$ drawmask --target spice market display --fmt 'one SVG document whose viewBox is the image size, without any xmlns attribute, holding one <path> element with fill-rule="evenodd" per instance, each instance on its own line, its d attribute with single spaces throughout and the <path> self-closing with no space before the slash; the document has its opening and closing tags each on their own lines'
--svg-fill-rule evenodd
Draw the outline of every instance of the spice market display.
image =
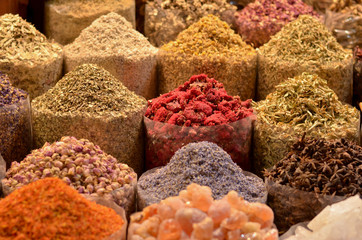
<svg viewBox="0 0 362 240">
<path fill-rule="evenodd" d="M 135 27 L 135 0 L 55 0 L 46 0 L 44 10 L 44 29 L 46 36 L 54 40 L 63 45 L 71 43 L 78 37 L 82 30 L 89 26 L 96 19 L 111 12 L 119 14 L 125 18 Z"/>
<path fill-rule="evenodd" d="M 83 30 L 80 35 L 70 44 L 64 47 L 64 63 L 65 72 L 71 71 L 81 64 L 90 63 L 96 64 L 104 68 L 125 85 L 129 89 L 137 94 L 149 99 L 155 97 L 156 93 L 156 75 L 157 55 L 158 49 L 152 46 L 144 36 L 132 28 L 131 24 L 123 17 L 115 13 L 110 13 L 97 19 L 88 27 Z"/>
<path fill-rule="evenodd" d="M 0 17 L 0 71 L 8 75 L 11 81 L 14 86 L 24 90 L 29 94 L 31 99 L 35 98 L 43 93 L 53 86 L 61 77 L 63 61 L 63 51 L 61 45 L 49 40 L 32 25 L 24 20 L 19 15 L 5 14 Z"/>
<path fill-rule="evenodd" d="M 176 196 L 168 198 L 158 203 L 148 206 L 141 212 L 136 213 L 131 216 L 129 231 L 128 230 L 129 239 L 133 240 L 152 239 L 231 239 L 239 240 L 244 239 L 253 239 L 278 240 L 278 232 L 273 226 L 273 220 L 274 216 L 273 212 L 267 205 L 260 203 L 251 203 L 245 200 L 234 191 L 230 191 L 226 196 L 219 200 L 213 200 L 211 188 L 192 183 L 186 189 L 182 191 Z"/>
<path fill-rule="evenodd" d="M 83 64 L 67 74 L 50 90 L 32 101 L 32 108 L 34 145 L 39 148 L 47 142 L 54 142 L 65 136 L 73 136 L 79 138 L 86 138 L 98 145 L 105 151 L 113 156 L 119 161 L 127 164 L 140 174 L 143 168 L 143 115 L 146 109 L 147 103 L 145 99 L 128 90 L 125 86 L 107 71 L 97 65 L 89 64 Z"/>
<path fill-rule="evenodd" d="M 314 11 L 312 7 L 306 4 L 301 0 L 257 0 L 249 4 L 244 8 L 235 14 L 237 28 L 238 32 L 246 43 L 253 45 L 255 47 L 259 47 L 268 42 L 272 36 L 279 32 L 284 25 L 298 18 L 299 15 L 310 15 L 320 19 L 319 14 Z"/>
<path fill-rule="evenodd" d="M 12 161 L 21 161 L 31 149 L 32 136 L 31 123 L 31 108 L 28 94 L 24 91 L 13 86 L 12 85 L 8 76 L 0 72 L 0 154 L 5 159 L 7 167 L 10 167 Z"/>
<path fill-rule="evenodd" d="M 129 167 L 126 164 L 118 163 L 116 159 L 101 150 L 100 147 L 85 139 L 78 140 L 73 137 L 63 137 L 57 142 L 51 143 L 46 143 L 42 148 L 34 150 L 19 163 L 15 161 L 6 172 L 5 179 L 2 180 L 3 191 L 5 195 L 25 185 L 43 178 L 54 177 L 59 178 L 82 194 L 89 194 L 93 196 L 101 196 L 109 200 L 113 201 L 127 210 L 132 210 L 135 203 L 135 190 L 137 179 L 137 174 Z"/>
<path fill-rule="evenodd" d="M 123 226 L 127 224 L 126 219 L 118 214 L 114 210 L 104 206 L 99 205 L 84 198 L 75 190 L 56 178 L 47 178 L 35 182 L 15 191 L 5 198 L 0 200 L 0 238 L 5 240 L 18 239 L 27 239 L 31 240 L 48 239 L 66 239 L 95 240 L 104 239 L 119 231 L 124 231 Z M 119 239 L 125 239 L 125 233 L 124 237 Z"/>
<path fill-rule="evenodd" d="M 146 3 L 144 29 L 145 35 L 155 47 L 159 47 L 171 41 L 175 40 L 179 33 L 188 28 L 189 26 L 198 21 L 203 17 L 209 14 L 216 15 L 229 24 L 233 24 L 234 20 L 233 18 L 236 10 L 236 7 L 230 4 L 225 0 L 162 0 L 164 1 L 156 0 L 148 0 Z"/>
<path fill-rule="evenodd" d="M 285 81 L 278 85 L 273 93 L 269 94 L 265 100 L 253 103 L 253 107 L 257 113 L 257 120 L 255 125 L 253 138 L 254 164 L 255 170 L 259 173 L 265 168 L 269 168 L 285 156 L 294 142 L 306 132 L 308 136 L 321 137 L 328 139 L 336 139 L 345 138 L 357 142 L 359 138 L 359 111 L 355 108 L 349 105 L 341 103 L 335 93 L 327 86 L 327 82 L 316 75 L 304 73 L 303 74 Z"/>
<path fill-rule="evenodd" d="M 251 170 L 251 163 L 249 158 L 252 138 L 252 129 L 255 116 L 251 107 L 251 100 L 241 101 L 239 97 L 233 97 L 228 95 L 222 84 L 213 78 L 208 78 L 205 74 L 193 76 L 189 80 L 174 90 L 149 101 L 144 120 L 146 131 L 146 168 L 149 169 L 160 166 L 166 165 L 177 150 L 188 143 L 202 141 L 210 141 L 216 143 L 226 151 L 230 155 L 233 160 L 245 170 Z"/>
<path fill-rule="evenodd" d="M 242 99 L 254 98 L 256 85 L 257 55 L 255 50 L 249 45 L 244 42 L 240 36 L 233 31 L 227 23 L 222 21 L 218 17 L 211 15 L 204 17 L 179 34 L 176 40 L 168 43 L 160 48 L 159 59 L 159 92 L 164 93 L 168 92 L 176 88 L 193 75 L 203 73 L 223 83 L 229 94 L 233 95 L 237 95 Z"/>
<path fill-rule="evenodd" d="M 291 225 L 305 221 L 310 220 L 327 205 L 357 194 L 362 195 L 362 147 L 359 146 L 342 138 L 337 140 L 313 139 L 305 138 L 303 135 L 292 147 L 289 153 L 280 161 L 269 170 L 266 170 L 265 175 L 267 179 L 267 186 L 270 199 L 269 204 L 274 210 L 276 217 L 276 223 L 279 230 L 284 228 L 288 229 Z"/>
<path fill-rule="evenodd" d="M 345 49 L 338 43 L 334 37 L 320 21 L 311 16 L 305 15 L 301 15 L 294 21 L 284 26 L 277 34 L 272 37 L 270 41 L 259 49 L 258 70 L 257 99 L 261 100 L 274 90 L 276 85 L 288 78 L 298 75 L 304 72 L 315 73 L 328 82 L 328 86 L 335 92 L 341 101 L 351 104 L 352 102 L 353 60 L 352 51 Z"/>
<path fill-rule="evenodd" d="M 0 1 L 0 240 L 93 240 L 358 240 L 362 240 L 362 33 L 362 0 L 12 0 Z"/>
<path fill-rule="evenodd" d="M 266 191 L 263 180 L 247 172 L 243 172 L 241 168 L 235 164 L 226 152 L 216 144 L 208 142 L 198 142 L 196 143 L 191 143 L 178 150 L 165 167 L 151 170 L 140 177 L 137 187 L 138 197 L 138 204 L 141 201 L 143 207 L 159 202 L 168 197 L 176 196 L 180 191 L 185 189 L 189 184 L 194 183 L 210 187 L 215 199 L 220 199 L 230 191 L 235 190 L 241 197 L 250 202 L 266 202 Z"/>
</svg>

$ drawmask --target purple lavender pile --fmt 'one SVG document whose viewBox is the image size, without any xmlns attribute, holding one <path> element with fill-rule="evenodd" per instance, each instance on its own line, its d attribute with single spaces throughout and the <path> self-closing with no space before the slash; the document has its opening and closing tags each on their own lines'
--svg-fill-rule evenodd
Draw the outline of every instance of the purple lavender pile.
<svg viewBox="0 0 362 240">
<path fill-rule="evenodd" d="M 7 75 L 0 72 L 0 107 L 17 103 L 21 100 L 23 100 L 27 98 L 28 94 L 24 91 L 20 89 L 13 87 L 10 82 L 9 78 Z"/>
<path fill-rule="evenodd" d="M 31 129 L 30 106 L 27 93 L 20 89 L 13 87 L 8 76 L 0 72 L 0 153 L 3 157 L 9 167 L 11 162 L 22 160 L 30 150 L 31 146 Z"/>
<path fill-rule="evenodd" d="M 180 191 L 185 189 L 189 184 L 194 183 L 201 185 L 211 187 L 214 199 L 220 199 L 230 191 L 234 190 L 240 194 L 245 200 L 253 202 L 258 201 L 263 198 L 265 193 L 265 187 L 262 179 L 252 176 L 246 176 L 241 168 L 233 162 L 230 156 L 221 148 L 217 144 L 206 142 L 191 143 L 178 150 L 174 155 L 166 166 L 159 169 L 152 173 L 144 175 L 139 179 L 138 188 L 143 194 L 147 195 L 148 203 L 155 203 L 171 196 L 177 196 Z"/>
<path fill-rule="evenodd" d="M 249 4 L 243 9 L 235 14 L 235 20 L 239 34 L 242 36 L 244 41 L 257 47 L 259 47 L 269 41 L 271 36 L 275 35 L 284 25 L 298 18 L 299 15 L 309 15 L 319 17 L 318 13 L 315 12 L 312 7 L 306 4 L 301 0 L 257 0 L 254 2 Z"/>
</svg>

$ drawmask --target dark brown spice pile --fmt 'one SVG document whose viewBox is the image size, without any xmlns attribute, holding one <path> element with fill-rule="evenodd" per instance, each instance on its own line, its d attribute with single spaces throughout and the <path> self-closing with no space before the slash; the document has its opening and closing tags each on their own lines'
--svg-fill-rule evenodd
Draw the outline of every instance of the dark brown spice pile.
<svg viewBox="0 0 362 240">
<path fill-rule="evenodd" d="M 294 144 L 291 150 L 285 158 L 277 163 L 271 170 L 265 171 L 265 176 L 274 182 L 296 188 L 300 190 L 317 193 L 325 195 L 352 196 L 358 193 L 362 195 L 362 147 L 343 139 L 328 141 L 324 139 L 304 138 L 304 136 Z"/>
</svg>

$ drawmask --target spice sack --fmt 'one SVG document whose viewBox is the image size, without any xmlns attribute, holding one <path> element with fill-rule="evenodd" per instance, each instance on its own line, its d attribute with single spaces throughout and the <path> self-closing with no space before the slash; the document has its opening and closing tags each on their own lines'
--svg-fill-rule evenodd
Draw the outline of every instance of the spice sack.
<svg viewBox="0 0 362 240">
<path fill-rule="evenodd" d="M 74 41 L 74 39 L 78 37 L 82 30 L 89 26 L 95 20 L 101 16 L 113 12 L 118 13 L 126 19 L 135 27 L 135 0 L 93 0 L 89 1 L 85 0 L 46 0 L 44 14 L 44 27 L 46 36 L 63 45 L 69 44 Z"/>
</svg>

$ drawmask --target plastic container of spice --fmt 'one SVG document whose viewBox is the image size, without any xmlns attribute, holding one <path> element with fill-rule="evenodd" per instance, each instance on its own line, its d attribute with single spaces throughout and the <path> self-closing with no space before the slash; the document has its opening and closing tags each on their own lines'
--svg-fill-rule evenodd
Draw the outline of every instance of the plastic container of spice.
<svg viewBox="0 0 362 240">
<path fill-rule="evenodd" d="M 309 221 L 312 219 L 321 211 L 327 206 L 341 201 L 347 198 L 346 197 L 326 195 L 316 194 L 317 193 L 303 191 L 290 187 L 276 183 L 267 178 L 265 180 L 268 193 L 268 205 L 273 209 L 275 216 L 275 223 L 280 231 L 285 231 L 289 229 L 292 225 L 305 221 Z"/>
<path fill-rule="evenodd" d="M 344 49 L 337 41 L 329 30 L 314 17 L 306 15 L 301 15 L 295 20 L 286 25 L 264 45 L 258 51 L 258 72 L 257 99 L 262 100 L 275 89 L 275 86 L 289 78 L 296 76 L 304 72 L 315 73 L 328 82 L 328 86 L 335 92 L 341 101 L 351 104 L 352 100 L 353 68 L 353 60 L 352 51 L 348 49 Z M 324 47 L 327 43 L 330 47 L 328 50 Z"/>
<path fill-rule="evenodd" d="M 48 37 L 53 39 L 63 45 L 69 44 L 77 37 L 83 29 L 87 27 L 96 19 L 103 15 L 113 12 L 120 14 L 128 20 L 135 27 L 135 0 L 99 0 L 93 1 L 71 0 L 47 0 L 45 4 L 44 16 L 45 32 Z"/>
<path fill-rule="evenodd" d="M 207 141 L 215 143 L 225 150 L 230 155 L 234 162 L 238 164 L 243 170 L 251 170 L 251 161 L 250 159 L 253 124 L 256 119 L 255 115 L 231 123 L 213 126 L 185 127 L 151 120 L 144 116 L 144 121 L 146 132 L 146 168 L 151 169 L 155 167 L 166 165 L 177 150 L 191 142 Z"/>
<path fill-rule="evenodd" d="M 0 107 L 0 152 L 5 160 L 8 169 L 13 161 L 20 161 L 30 152 L 32 145 L 32 134 L 31 111 L 29 96 L 24 99 L 20 99 L 19 102 L 9 105 L 5 105 Z"/>
<path fill-rule="evenodd" d="M 251 46 L 242 41 L 241 37 L 233 31 L 227 23 L 222 21 L 216 16 L 210 15 L 201 19 L 179 34 L 176 40 L 161 47 L 159 53 L 159 93 L 166 93 L 176 88 L 183 83 L 185 79 L 189 79 L 193 75 L 204 73 L 210 77 L 214 78 L 223 83 L 228 93 L 233 96 L 238 96 L 242 99 L 253 99 L 255 95 L 257 64 L 257 53 Z"/>
</svg>

